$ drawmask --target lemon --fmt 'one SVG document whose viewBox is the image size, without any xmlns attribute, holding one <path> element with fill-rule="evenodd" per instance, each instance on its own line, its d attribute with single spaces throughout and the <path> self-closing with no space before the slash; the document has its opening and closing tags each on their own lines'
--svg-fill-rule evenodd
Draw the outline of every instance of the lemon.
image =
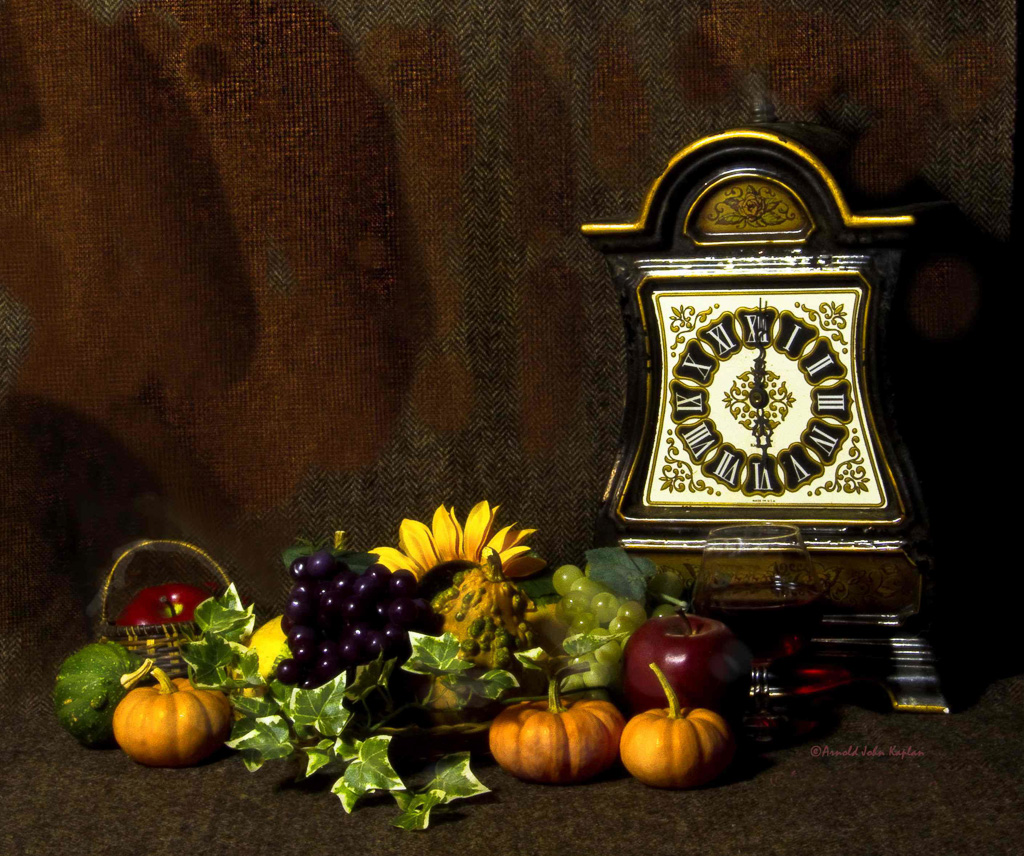
<svg viewBox="0 0 1024 856">
<path fill-rule="evenodd" d="M 281 626 L 283 616 L 279 616 L 267 622 L 255 631 L 249 640 L 248 648 L 257 652 L 259 660 L 259 673 L 267 681 L 282 660 L 292 656 L 287 643 L 287 636 Z"/>
</svg>

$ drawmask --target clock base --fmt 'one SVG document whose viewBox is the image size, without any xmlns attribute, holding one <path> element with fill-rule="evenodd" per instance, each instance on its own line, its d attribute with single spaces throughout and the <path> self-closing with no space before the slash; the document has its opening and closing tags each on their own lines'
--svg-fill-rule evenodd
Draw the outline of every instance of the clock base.
<svg viewBox="0 0 1024 856">
<path fill-rule="evenodd" d="M 803 653 L 788 663 L 779 661 L 758 677 L 760 691 L 781 702 L 807 700 L 839 690 L 871 687 L 885 692 L 894 711 L 914 713 L 950 713 L 950 708 L 942 689 L 936 656 L 928 640 L 896 626 L 890 628 L 877 624 L 878 616 L 870 616 L 871 622 L 860 625 L 847 621 L 851 616 L 844 616 L 841 622 L 825 622 L 823 634 L 811 640 Z"/>
</svg>

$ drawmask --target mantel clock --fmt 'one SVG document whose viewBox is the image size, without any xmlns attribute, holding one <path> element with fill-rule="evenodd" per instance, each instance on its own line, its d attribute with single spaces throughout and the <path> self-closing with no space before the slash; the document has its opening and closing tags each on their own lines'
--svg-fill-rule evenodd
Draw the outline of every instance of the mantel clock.
<svg viewBox="0 0 1024 856">
<path fill-rule="evenodd" d="M 758 521 L 797 523 L 827 586 L 831 607 L 819 645 L 824 656 L 836 656 L 879 679 L 898 709 L 945 711 L 929 644 L 917 634 L 928 571 L 925 516 L 910 462 L 894 428 L 886 390 L 884 342 L 901 253 L 918 216 L 913 210 L 868 214 L 852 213 L 828 165 L 838 148 L 836 135 L 821 127 L 770 123 L 732 130 L 701 139 L 679 152 L 652 185 L 635 222 L 586 224 L 582 231 L 607 258 L 620 298 L 626 327 L 628 390 L 621 444 L 599 516 L 598 539 L 693 573 L 709 530 L 718 525 Z"/>
</svg>

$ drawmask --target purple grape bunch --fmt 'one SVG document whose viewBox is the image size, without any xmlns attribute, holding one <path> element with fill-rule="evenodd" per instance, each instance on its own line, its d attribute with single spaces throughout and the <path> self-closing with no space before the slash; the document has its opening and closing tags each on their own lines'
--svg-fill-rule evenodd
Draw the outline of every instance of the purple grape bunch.
<svg viewBox="0 0 1024 856">
<path fill-rule="evenodd" d="M 426 600 L 419 597 L 416 577 L 408 570 L 391 571 L 383 564 L 372 564 L 360 575 L 325 549 L 293 561 L 289 572 L 294 582 L 282 621 L 292 655 L 277 666 L 277 677 L 282 683 L 308 689 L 320 686 L 347 669 L 376 660 L 383 652 L 385 659 L 397 658 L 401 661 L 410 655 L 409 630 L 429 632 L 434 614 Z"/>
</svg>

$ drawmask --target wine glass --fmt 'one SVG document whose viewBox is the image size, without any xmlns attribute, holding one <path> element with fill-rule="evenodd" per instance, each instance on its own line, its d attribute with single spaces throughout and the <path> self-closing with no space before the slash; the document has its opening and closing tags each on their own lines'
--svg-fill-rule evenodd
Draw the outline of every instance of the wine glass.
<svg viewBox="0 0 1024 856">
<path fill-rule="evenodd" d="M 823 617 L 824 588 L 805 547 L 799 528 L 794 525 L 765 523 L 727 526 L 710 530 L 696 581 L 693 599 L 694 612 L 723 622 L 749 647 L 752 657 L 751 706 L 743 722 L 754 739 L 764 741 L 774 739 L 787 724 L 787 717 L 772 708 L 769 688 L 768 669 L 773 661 L 798 653 Z"/>
</svg>

